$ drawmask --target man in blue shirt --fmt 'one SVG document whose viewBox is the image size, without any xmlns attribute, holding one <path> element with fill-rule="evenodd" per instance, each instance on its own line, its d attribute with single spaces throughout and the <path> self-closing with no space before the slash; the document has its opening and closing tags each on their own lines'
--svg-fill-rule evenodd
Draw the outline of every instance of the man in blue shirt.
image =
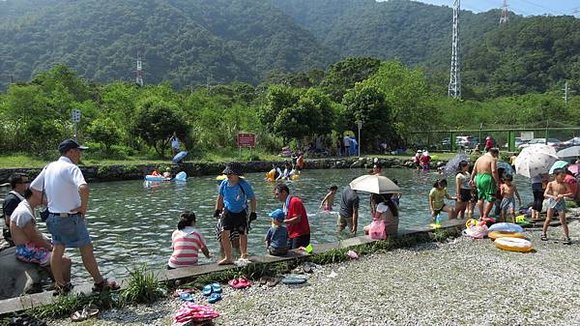
<svg viewBox="0 0 580 326">
<path fill-rule="evenodd" d="M 217 263 L 221 265 L 233 263 L 232 250 L 230 239 L 230 232 L 237 230 L 240 236 L 240 244 L 241 258 L 248 258 L 247 245 L 248 213 L 248 200 L 250 212 L 249 218 L 251 222 L 257 218 L 256 211 L 256 200 L 253 189 L 249 182 L 239 177 L 243 175 L 243 172 L 240 163 L 229 163 L 222 173 L 228 176 L 220 185 L 216 205 L 214 217 L 221 217 L 223 233 L 221 237 L 221 243 L 224 253 L 224 258 Z"/>
</svg>

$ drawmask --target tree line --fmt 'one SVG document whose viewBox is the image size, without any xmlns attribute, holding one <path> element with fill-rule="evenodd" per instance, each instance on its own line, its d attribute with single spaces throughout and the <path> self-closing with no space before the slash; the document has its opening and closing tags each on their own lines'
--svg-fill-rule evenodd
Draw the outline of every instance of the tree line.
<svg viewBox="0 0 580 326">
<path fill-rule="evenodd" d="M 541 121 L 577 126 L 580 116 L 580 100 L 574 95 L 566 105 L 558 92 L 533 93 L 481 101 L 466 100 L 458 101 L 442 96 L 422 70 L 408 67 L 397 61 L 382 61 L 374 58 L 356 57 L 339 61 L 325 70 L 317 69 L 295 73 L 275 73 L 256 86 L 239 82 L 182 90 L 175 89 L 168 82 L 142 87 L 127 82 L 93 83 L 82 78 L 71 68 L 59 65 L 38 74 L 30 82 L 11 84 L 7 91 L 0 94 L 0 152 L 43 156 L 51 154 L 61 140 L 73 134 L 71 111 L 78 108 L 83 114 L 77 130 L 79 138 L 93 148 L 91 152 L 104 158 L 121 159 L 132 156 L 166 157 L 169 153 L 169 138 L 175 131 L 194 157 L 202 158 L 211 151 L 236 148 L 236 134 L 241 131 L 256 133 L 260 150 L 276 153 L 284 146 L 290 144 L 297 149 L 319 137 L 323 138 L 327 147 L 335 146 L 336 140 L 347 132 L 356 135 L 358 120 L 363 122 L 360 142 L 363 152 L 370 153 L 378 151 L 380 143 L 385 143 L 394 148 L 410 145 L 412 132 L 449 129 L 477 129 L 481 124 L 497 128 L 537 125 Z"/>
</svg>

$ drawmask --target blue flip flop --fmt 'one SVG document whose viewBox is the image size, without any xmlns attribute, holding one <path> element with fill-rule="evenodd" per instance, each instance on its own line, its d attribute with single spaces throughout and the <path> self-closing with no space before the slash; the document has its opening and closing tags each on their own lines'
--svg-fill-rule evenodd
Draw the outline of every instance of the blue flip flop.
<svg viewBox="0 0 580 326">
<path fill-rule="evenodd" d="M 222 293 L 222 289 L 220 284 L 218 283 L 212 283 L 211 286 L 212 292 L 215 293 Z"/>
<path fill-rule="evenodd" d="M 211 284 L 208 284 L 204 286 L 202 292 L 204 296 L 209 296 L 211 295 L 213 291 L 212 286 Z"/>
<path fill-rule="evenodd" d="M 217 293 L 212 293 L 208 298 L 208 303 L 210 303 L 212 304 L 217 302 L 221 300 L 222 298 L 221 294 Z"/>
<path fill-rule="evenodd" d="M 292 285 L 302 284 L 306 282 L 306 278 L 298 275 L 292 274 L 285 276 L 281 281 L 283 284 Z"/>
<path fill-rule="evenodd" d="M 180 294 L 180 299 L 183 301 L 190 302 L 194 302 L 194 298 L 192 294 L 190 293 L 185 292 Z"/>
</svg>

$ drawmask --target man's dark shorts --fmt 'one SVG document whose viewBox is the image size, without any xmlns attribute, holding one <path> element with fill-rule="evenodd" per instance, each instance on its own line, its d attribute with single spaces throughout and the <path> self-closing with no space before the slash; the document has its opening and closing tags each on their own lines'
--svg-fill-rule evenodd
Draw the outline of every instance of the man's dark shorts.
<svg viewBox="0 0 580 326">
<path fill-rule="evenodd" d="M 248 211 L 244 210 L 238 213 L 233 213 L 228 211 L 225 215 L 222 220 L 222 226 L 223 230 L 234 231 L 232 230 L 237 230 L 240 235 L 246 234 L 247 226 L 247 212 Z"/>
<path fill-rule="evenodd" d="M 288 247 L 291 249 L 295 249 L 301 247 L 305 247 L 309 245 L 310 243 L 310 234 L 306 234 L 295 238 L 289 238 L 288 241 Z"/>
</svg>

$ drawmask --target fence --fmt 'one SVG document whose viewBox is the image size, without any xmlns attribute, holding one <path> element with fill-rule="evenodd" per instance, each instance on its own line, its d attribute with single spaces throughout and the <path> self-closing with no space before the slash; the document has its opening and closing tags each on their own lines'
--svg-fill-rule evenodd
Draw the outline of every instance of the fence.
<svg viewBox="0 0 580 326">
<path fill-rule="evenodd" d="M 522 141 L 526 141 L 532 138 L 544 138 L 549 141 L 552 138 L 562 141 L 566 141 L 572 138 L 580 135 L 580 127 L 566 127 L 564 128 L 541 128 L 487 129 L 457 130 L 446 130 L 424 131 L 411 132 L 407 138 L 407 143 L 409 147 L 416 149 L 428 149 L 432 151 L 455 151 L 462 148 L 475 148 L 479 143 L 479 148 L 483 150 L 483 146 L 485 143 L 485 138 L 489 136 L 493 138 L 495 146 L 499 147 L 500 149 L 512 152 L 519 150 L 518 146 Z"/>
</svg>

